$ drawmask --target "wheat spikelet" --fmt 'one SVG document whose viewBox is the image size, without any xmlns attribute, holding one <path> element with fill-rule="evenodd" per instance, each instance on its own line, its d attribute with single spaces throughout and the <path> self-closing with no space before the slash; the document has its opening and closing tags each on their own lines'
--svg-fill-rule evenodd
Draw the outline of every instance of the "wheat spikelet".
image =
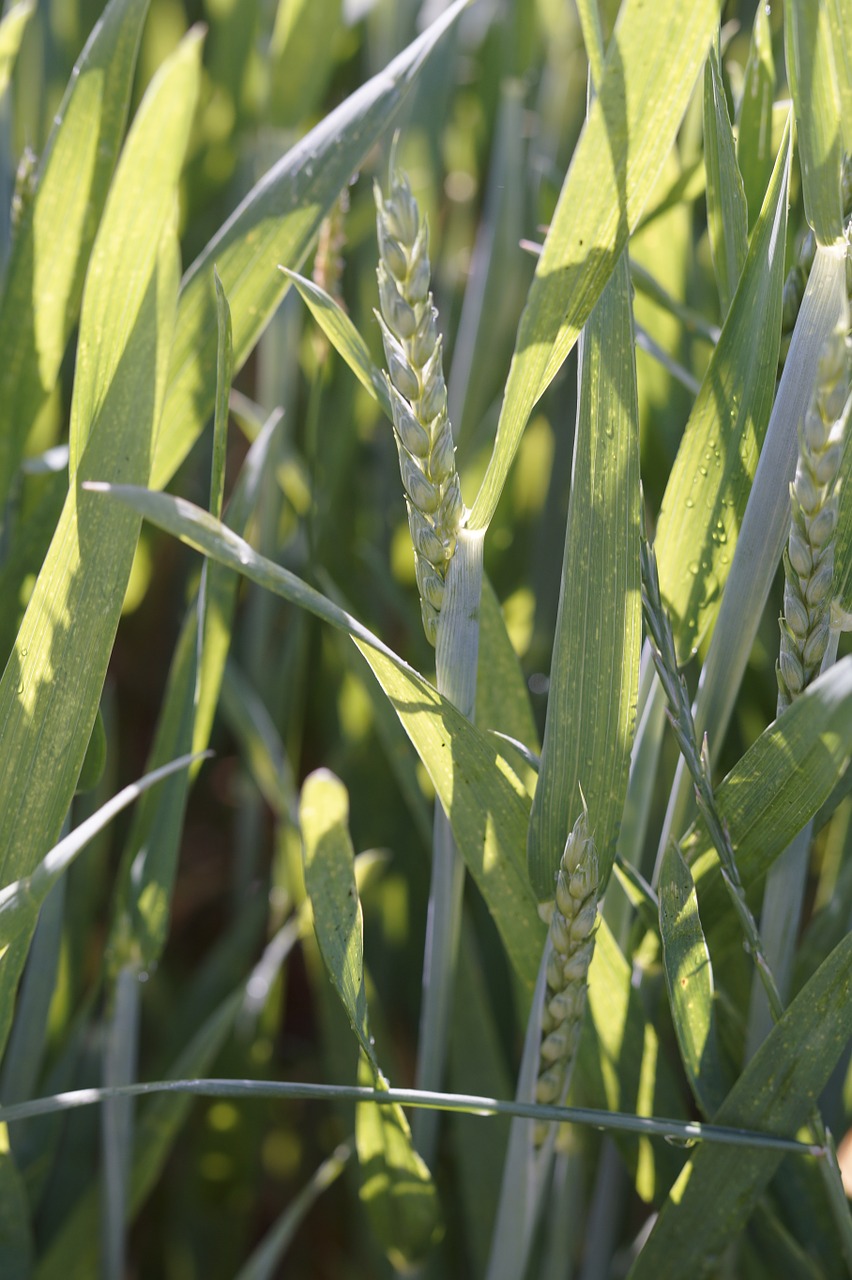
<svg viewBox="0 0 852 1280">
<path fill-rule="evenodd" d="M 442 343 L 430 286 L 431 270 L 428 253 L 428 226 L 422 219 L 406 177 L 392 162 L 388 197 L 375 185 L 380 262 L 377 271 L 381 312 L 375 312 L 380 323 L 388 368 L 387 378 L 402 480 L 405 491 L 424 629 L 431 644 L 435 644 L 446 575 L 464 514 L 450 423 L 447 414 L 447 394 L 442 365 Z"/>
<path fill-rule="evenodd" d="M 594 842 L 589 833 L 588 815 L 584 807 L 567 839 L 557 875 L 555 901 L 540 910 L 548 919 L 550 954 L 547 967 L 536 1099 L 541 1104 L 558 1104 L 566 1094 L 580 1033 L 586 999 L 588 970 L 592 958 L 597 920 L 598 862 Z"/>
<path fill-rule="evenodd" d="M 778 664 L 779 710 L 786 708 L 817 674 L 829 641 L 831 596 L 834 572 L 834 547 L 838 514 L 839 472 L 843 454 L 845 429 L 849 414 L 850 347 L 844 329 L 838 329 L 824 345 L 820 358 L 814 395 L 799 430 L 800 451 L 795 479 L 791 486 L 791 527 L 784 560 L 786 574 L 779 660 Z"/>
</svg>

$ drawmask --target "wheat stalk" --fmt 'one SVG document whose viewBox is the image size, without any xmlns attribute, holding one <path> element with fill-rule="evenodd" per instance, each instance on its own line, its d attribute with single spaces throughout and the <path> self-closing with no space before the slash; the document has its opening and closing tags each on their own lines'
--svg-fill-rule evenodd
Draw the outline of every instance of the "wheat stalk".
<svg viewBox="0 0 852 1280">
<path fill-rule="evenodd" d="M 447 571 L 464 515 L 451 426 L 447 412 L 447 391 L 443 373 L 441 336 L 430 286 L 431 272 L 428 250 L 428 224 L 422 219 L 407 178 L 391 160 L 389 196 L 375 183 L 380 262 L 377 270 L 381 313 L 377 312 L 388 366 L 387 380 L 402 481 L 406 498 L 424 630 L 430 642 L 435 645 Z"/>
</svg>

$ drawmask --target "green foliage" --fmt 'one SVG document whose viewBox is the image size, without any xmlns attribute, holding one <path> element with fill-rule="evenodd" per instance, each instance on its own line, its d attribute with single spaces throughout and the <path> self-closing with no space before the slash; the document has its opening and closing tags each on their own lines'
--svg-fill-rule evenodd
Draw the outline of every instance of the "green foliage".
<svg viewBox="0 0 852 1280">
<path fill-rule="evenodd" d="M 852 1265 L 852 1224 L 831 1139 L 852 1141 L 850 970 L 852 669 L 852 442 L 814 452 L 798 506 L 817 522 L 808 487 L 820 483 L 836 537 L 819 584 L 824 611 L 805 689 L 777 719 L 775 669 L 791 482 L 825 337 L 849 334 L 850 0 L 788 0 L 775 10 L 711 0 L 490 6 L 145 0 L 18 2 L 0 21 L 0 647 L 0 1274 L 19 1280 L 157 1275 L 165 1280 L 423 1274 L 508 1280 L 574 1274 L 691 1275 L 841 1277 Z M 785 933 L 774 882 L 795 842 L 807 859 Z M 452 527 L 438 523 L 411 461 L 430 485 L 453 487 Z M 558 866 L 578 814 L 597 854 Z M 776 1020 L 766 1037 L 751 1009 L 757 967 Z M 372 185 L 394 163 L 377 246 Z M 838 356 L 831 409 L 840 417 L 849 374 Z"/>
</svg>

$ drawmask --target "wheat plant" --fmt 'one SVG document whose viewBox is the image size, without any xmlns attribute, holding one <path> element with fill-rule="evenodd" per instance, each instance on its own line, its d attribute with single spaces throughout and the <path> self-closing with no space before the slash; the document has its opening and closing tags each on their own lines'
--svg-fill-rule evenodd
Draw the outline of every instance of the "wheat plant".
<svg viewBox="0 0 852 1280">
<path fill-rule="evenodd" d="M 852 30 L 841 0 L 789 0 L 775 8 L 734 3 L 423 4 L 170 0 L 17 0 L 0 17 L 0 1009 L 0 1275 L 18 1280 L 483 1277 L 487 1280 L 834 1279 L 852 1274 L 852 939 L 852 502 L 849 383 Z"/>
</svg>

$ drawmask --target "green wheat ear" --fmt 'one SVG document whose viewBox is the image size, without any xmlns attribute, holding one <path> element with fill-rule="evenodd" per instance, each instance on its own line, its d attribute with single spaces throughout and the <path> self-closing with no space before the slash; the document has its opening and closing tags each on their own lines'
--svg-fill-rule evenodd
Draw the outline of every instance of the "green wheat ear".
<svg viewBox="0 0 852 1280">
<path fill-rule="evenodd" d="M 388 368 L 387 378 L 402 481 L 405 489 L 423 623 L 427 639 L 435 645 L 447 571 L 464 515 L 451 426 L 447 414 L 447 393 L 442 364 L 442 341 L 437 325 L 438 316 L 430 289 L 431 268 L 428 253 L 428 227 L 421 217 L 406 176 L 391 162 L 390 194 L 386 197 L 375 183 L 379 252 L 378 280 L 381 314 L 375 312 L 380 323 Z"/>
<path fill-rule="evenodd" d="M 567 1091 L 580 1034 L 587 993 L 588 973 L 594 949 L 599 881 L 597 853 L 590 833 L 585 806 L 567 839 L 556 880 L 555 901 L 539 909 L 548 918 L 550 955 L 547 964 L 538 1078 L 536 1086 L 536 1101 L 543 1104 L 559 1104 Z"/>
<path fill-rule="evenodd" d="M 800 452 L 795 479 L 791 486 L 791 526 L 784 561 L 786 575 L 778 668 L 779 710 L 784 709 L 817 675 L 829 641 L 831 596 L 834 573 L 834 552 L 838 514 L 839 474 L 843 455 L 845 431 L 849 416 L 850 349 L 847 334 L 840 327 L 825 344 L 820 357 L 814 394 L 799 431 Z"/>
</svg>

